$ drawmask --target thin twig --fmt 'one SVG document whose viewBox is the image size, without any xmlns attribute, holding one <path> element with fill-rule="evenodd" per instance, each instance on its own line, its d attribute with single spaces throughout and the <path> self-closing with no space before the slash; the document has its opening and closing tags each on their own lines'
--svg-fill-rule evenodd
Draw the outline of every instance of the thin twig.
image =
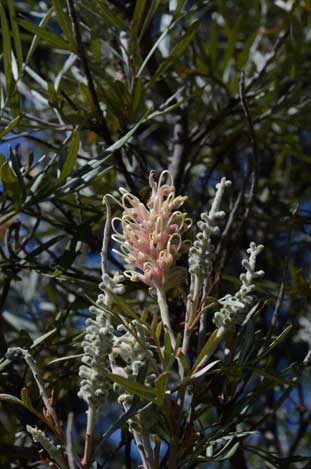
<svg viewBox="0 0 311 469">
<path fill-rule="evenodd" d="M 241 72 L 240 83 L 240 89 L 239 87 L 240 99 L 241 103 L 247 122 L 250 136 L 250 140 L 252 145 L 253 152 L 253 156 L 256 163 L 258 160 L 258 151 L 256 138 L 252 118 L 248 107 L 245 90 L 245 75 L 244 71 Z"/>
<path fill-rule="evenodd" d="M 21 116 L 28 119 L 33 121 L 46 127 L 53 128 L 60 131 L 68 130 L 72 130 L 73 126 L 64 124 L 59 124 L 52 122 L 46 120 L 35 116 L 25 112 L 20 114 L 22 115 Z"/>
<path fill-rule="evenodd" d="M 278 321 L 280 309 L 283 301 L 285 289 L 286 281 L 288 274 L 289 267 L 290 251 L 290 247 L 292 236 L 292 226 L 290 226 L 288 233 L 288 237 L 287 242 L 285 263 L 283 273 L 283 278 L 279 290 L 278 295 L 272 317 L 271 324 L 270 328 L 267 334 L 266 341 L 267 342 L 269 341 L 272 335 L 274 329 Z M 293 217 L 297 213 L 298 205 L 292 212 Z"/>
<path fill-rule="evenodd" d="M 245 89 L 245 74 L 242 70 L 240 81 L 240 99 L 243 110 L 247 121 L 250 139 L 250 142 L 252 146 L 252 156 L 250 164 L 248 169 L 248 173 L 250 173 L 251 182 L 248 196 L 246 206 L 244 217 L 246 219 L 249 213 L 251 203 L 253 199 L 256 187 L 257 181 L 258 152 L 258 148 L 256 138 L 254 127 L 251 115 L 248 106 L 246 98 Z"/>
<path fill-rule="evenodd" d="M 43 402 L 47 412 L 47 417 L 50 417 L 55 426 L 55 429 L 60 436 L 62 433 L 61 427 L 60 427 L 56 413 L 51 403 L 46 390 L 44 382 L 36 363 L 31 354 L 25 349 L 18 347 L 14 347 L 7 350 L 6 357 L 11 360 L 17 357 L 22 357 L 30 368 L 39 390 L 40 396 Z"/>
<path fill-rule="evenodd" d="M 203 368 L 203 367 L 210 359 L 216 351 L 219 345 L 225 336 L 225 335 L 227 331 L 225 327 L 221 326 L 218 330 L 214 340 L 213 344 L 206 355 L 205 355 L 203 359 L 198 363 L 193 371 L 197 371 Z"/>
<path fill-rule="evenodd" d="M 245 188 L 247 180 L 250 179 L 250 184 L 245 203 L 245 208 L 242 219 L 239 222 L 233 238 L 236 239 L 243 225 L 246 221 L 249 215 L 255 192 L 257 183 L 258 171 L 258 147 L 252 118 L 248 106 L 246 96 L 245 77 L 245 73 L 242 71 L 240 81 L 240 87 L 239 91 L 240 101 L 243 111 L 247 121 L 250 141 L 252 148 L 251 157 L 248 161 L 247 173 L 232 210 L 230 213 L 225 229 L 223 231 L 220 242 L 217 247 L 216 252 L 218 256 L 222 251 L 223 253 L 219 263 L 220 265 L 218 273 L 222 272 L 225 262 L 225 251 L 223 248 L 226 243 L 229 232 L 242 202 L 243 196 L 245 193 Z"/>
<path fill-rule="evenodd" d="M 89 466 L 91 462 L 91 456 L 92 444 L 94 428 L 95 426 L 96 412 L 93 406 L 89 405 L 87 412 L 87 425 L 85 437 L 84 449 L 84 453 L 83 458 L 81 462 L 83 468 L 87 469 Z"/>
<path fill-rule="evenodd" d="M 301 417 L 299 428 L 295 437 L 288 451 L 287 457 L 289 458 L 294 455 L 302 439 L 305 435 L 311 422 L 311 411 L 310 411 L 307 416 L 303 418 Z"/>
<path fill-rule="evenodd" d="M 71 18 L 75 36 L 79 56 L 87 81 L 91 96 L 96 112 L 97 121 L 101 129 L 101 132 L 104 137 L 109 145 L 113 143 L 111 138 L 110 133 L 105 120 L 100 106 L 95 87 L 91 73 L 89 67 L 88 62 L 82 40 L 80 26 L 76 11 L 75 9 L 74 0 L 67 0 L 69 12 Z"/>
<path fill-rule="evenodd" d="M 251 68 L 253 64 L 253 58 L 258 49 L 261 42 L 265 36 L 265 32 L 267 24 L 267 18 L 268 8 L 267 1 L 265 0 L 260 0 L 260 23 L 258 31 L 250 48 L 249 51 L 247 63 L 245 68 L 248 72 Z"/>
<path fill-rule="evenodd" d="M 274 404 L 272 408 L 267 411 L 260 419 L 251 426 L 250 430 L 254 430 L 259 428 L 262 423 L 277 412 L 277 411 L 284 403 L 288 398 L 293 390 L 298 384 L 301 376 L 305 368 L 311 367 L 311 350 L 309 350 L 304 359 L 301 365 L 297 371 L 295 376 L 292 378 L 291 383 L 285 390 L 277 400 Z"/>
<path fill-rule="evenodd" d="M 216 249 L 216 255 L 219 256 L 221 252 L 222 254 L 221 258 L 219 262 L 219 267 L 217 273 L 218 276 L 220 276 L 225 264 L 226 250 L 224 249 L 226 245 L 229 232 L 237 214 L 241 204 L 245 189 L 244 186 L 244 181 L 235 201 L 234 205 L 230 213 L 225 227 L 221 235 L 221 237 Z"/>
<path fill-rule="evenodd" d="M 269 66 L 274 60 L 278 51 L 289 33 L 289 28 L 280 33 L 273 47 L 271 54 L 270 54 L 261 68 L 259 72 L 256 73 L 246 86 L 246 92 L 248 92 L 253 86 L 256 82 L 260 80 L 263 75 L 266 71 Z"/>
</svg>

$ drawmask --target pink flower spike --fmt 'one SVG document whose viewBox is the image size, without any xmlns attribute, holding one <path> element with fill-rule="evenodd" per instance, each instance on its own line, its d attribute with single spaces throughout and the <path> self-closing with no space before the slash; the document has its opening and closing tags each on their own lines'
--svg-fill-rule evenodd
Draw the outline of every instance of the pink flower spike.
<svg viewBox="0 0 311 469">
<path fill-rule="evenodd" d="M 191 226 L 191 220 L 183 213 L 177 210 L 182 206 L 187 197 L 175 196 L 175 189 L 172 176 L 168 171 L 163 171 L 156 183 L 155 174 L 152 170 L 148 179 L 152 192 L 146 207 L 136 196 L 121 188 L 123 212 L 121 220 L 123 235 L 118 233 L 114 223 L 112 224 L 114 232 L 113 239 L 120 244 L 120 250 L 128 263 L 140 271 L 130 270 L 125 271 L 125 275 L 133 281 L 141 281 L 149 286 L 165 289 L 175 286 L 172 281 L 176 261 L 180 255 L 188 250 L 189 243 L 182 240 L 181 234 L 187 231 Z M 181 280 L 181 276 L 176 274 L 176 286 Z"/>
</svg>

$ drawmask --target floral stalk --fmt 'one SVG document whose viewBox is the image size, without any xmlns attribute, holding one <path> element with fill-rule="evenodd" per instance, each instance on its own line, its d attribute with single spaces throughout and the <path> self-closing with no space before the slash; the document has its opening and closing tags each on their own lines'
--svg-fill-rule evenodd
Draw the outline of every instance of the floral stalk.
<svg viewBox="0 0 311 469">
<path fill-rule="evenodd" d="M 124 377 L 131 380 L 136 380 L 142 367 L 146 367 L 146 373 L 145 384 L 151 384 L 155 377 L 154 372 L 156 365 L 153 358 L 153 355 L 150 349 L 148 329 L 138 321 L 134 320 L 128 328 L 123 325 L 118 325 L 118 332 L 123 335 L 114 336 L 114 342 L 110 358 L 111 368 L 113 373 Z M 151 469 L 153 466 L 153 455 L 148 435 L 144 429 L 144 423 L 140 414 L 133 419 L 129 420 L 129 428 L 134 438 L 144 469 Z M 122 405 L 125 411 L 129 410 L 133 400 L 133 396 L 127 392 L 119 385 L 115 383 L 113 388 L 117 395 L 119 404 Z"/>
<path fill-rule="evenodd" d="M 157 301 L 159 306 L 161 318 L 164 327 L 167 331 L 170 337 L 171 345 L 173 350 L 175 350 L 176 346 L 176 338 L 170 323 L 168 306 L 165 291 L 162 289 L 157 287 L 156 292 L 157 290 Z"/>
<path fill-rule="evenodd" d="M 79 375 L 81 379 L 80 388 L 78 395 L 82 399 L 88 404 L 87 417 L 87 423 L 85 439 L 84 452 L 82 463 L 83 467 L 89 467 L 91 456 L 91 451 L 93 435 L 97 413 L 107 401 L 112 387 L 110 381 L 105 378 L 105 372 L 110 366 L 109 356 L 112 350 L 113 342 L 113 329 L 108 310 L 111 305 L 111 292 L 121 295 L 124 291 L 124 287 L 122 283 L 123 276 L 116 272 L 112 277 L 107 272 L 106 264 L 109 234 L 110 219 L 110 209 L 106 199 L 107 215 L 105 227 L 101 254 L 102 262 L 102 281 L 99 286 L 101 292 L 98 296 L 95 305 L 90 307 L 90 312 L 96 315 L 94 319 L 88 318 L 86 322 L 86 334 L 82 346 L 83 346 L 84 354 L 80 368 Z"/>
<path fill-rule="evenodd" d="M 180 255 L 188 250 L 188 242 L 182 240 L 182 235 L 190 228 L 192 221 L 183 213 L 178 210 L 183 204 L 187 197 L 175 196 L 175 189 L 172 177 L 169 172 L 163 170 L 157 183 L 154 178 L 154 172 L 151 171 L 149 181 L 152 192 L 150 198 L 146 206 L 136 197 L 125 190 L 121 188 L 123 212 L 121 219 L 114 219 L 113 228 L 116 220 L 120 220 L 123 233 L 121 234 L 116 230 L 112 238 L 120 244 L 120 252 L 116 250 L 132 268 L 125 271 L 124 275 L 134 281 L 141 281 L 150 287 L 152 291 L 156 293 L 162 321 L 169 334 L 173 349 L 176 344 L 176 340 L 171 326 L 165 293 L 169 289 L 180 284 L 185 276 L 185 269 L 176 266 L 176 261 Z M 168 181 L 164 182 L 166 176 Z"/>
<path fill-rule="evenodd" d="M 218 221 L 225 216 L 225 212 L 220 210 L 220 205 L 222 201 L 225 189 L 231 185 L 231 181 L 229 181 L 224 176 L 216 186 L 216 193 L 209 213 L 201 213 L 201 219 L 197 224 L 199 229 L 194 242 L 193 246 L 190 250 L 189 255 L 189 271 L 191 275 L 190 292 L 188 297 L 182 349 L 184 354 L 187 355 L 188 350 L 192 333 L 190 326 L 196 313 L 202 292 L 202 287 L 207 284 L 208 280 L 213 268 L 214 252 L 215 247 L 211 241 L 211 236 L 219 233 Z M 201 323 L 205 319 L 201 316 Z M 202 323 L 199 328 L 202 329 Z"/>
<path fill-rule="evenodd" d="M 87 468 L 89 465 L 91 458 L 92 441 L 94 428 L 95 427 L 96 417 L 96 410 L 93 405 L 89 405 L 87 412 L 87 424 L 85 436 L 85 441 L 84 452 L 83 457 L 81 462 L 82 466 L 82 467 Z"/>
<path fill-rule="evenodd" d="M 255 279 L 261 278 L 265 273 L 261 270 L 256 271 L 256 259 L 258 255 L 263 249 L 263 245 L 257 245 L 252 241 L 247 251 L 249 258 L 242 261 L 242 266 L 247 270 L 240 275 L 241 285 L 240 289 L 233 295 L 228 294 L 222 299 L 219 302 L 223 305 L 221 309 L 214 314 L 213 322 L 218 328 L 217 334 L 213 345 L 209 352 L 197 366 L 197 369 L 202 367 L 212 356 L 228 330 L 246 321 L 246 316 L 249 309 L 254 300 L 253 293 L 256 287 L 254 283 Z"/>
<path fill-rule="evenodd" d="M 122 293 L 124 287 L 120 282 L 123 277 L 116 273 L 113 278 L 107 274 L 103 274 L 104 281 L 99 285 L 102 292 L 98 297 L 95 306 L 90 306 L 90 312 L 96 315 L 94 319 L 88 318 L 86 322 L 86 334 L 83 343 L 84 354 L 80 368 L 79 373 L 81 379 L 79 396 L 88 403 L 87 418 L 87 423 L 84 453 L 82 463 L 84 467 L 88 467 L 90 461 L 92 437 L 96 420 L 96 414 L 103 406 L 107 401 L 111 387 L 110 381 L 106 379 L 104 373 L 109 367 L 109 354 L 111 353 L 113 344 L 113 329 L 107 309 L 111 304 L 110 296 L 109 292 Z"/>
</svg>

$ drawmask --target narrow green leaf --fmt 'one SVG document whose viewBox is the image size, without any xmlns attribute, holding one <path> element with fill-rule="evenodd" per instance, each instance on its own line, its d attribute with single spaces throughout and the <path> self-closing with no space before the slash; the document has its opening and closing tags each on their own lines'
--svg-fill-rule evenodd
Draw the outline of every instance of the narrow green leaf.
<svg viewBox="0 0 311 469">
<path fill-rule="evenodd" d="M 18 67 L 19 75 L 21 74 L 23 66 L 23 53 L 19 29 L 17 23 L 14 5 L 14 2 L 10 0 L 7 0 L 7 4 L 9 12 L 13 38 L 15 49 Z"/>
<path fill-rule="evenodd" d="M 11 87 L 9 91 L 9 98 L 8 102 L 11 112 L 13 118 L 19 117 L 20 113 L 20 94 L 18 90 L 13 76 L 12 75 Z"/>
<path fill-rule="evenodd" d="M 23 387 L 21 391 L 21 399 L 25 407 L 30 408 L 32 408 L 32 405 L 29 397 L 29 393 L 27 388 L 25 387 Z"/>
<path fill-rule="evenodd" d="M 153 18 L 161 3 L 161 0 L 153 0 L 151 5 L 148 9 L 147 14 L 142 27 L 139 34 L 139 41 L 141 40 L 152 19 Z"/>
<path fill-rule="evenodd" d="M 20 119 L 20 116 L 17 116 L 4 128 L 0 131 L 0 138 L 4 137 L 6 134 L 10 132 L 13 128 L 17 126 Z"/>
<path fill-rule="evenodd" d="M 24 69 L 37 84 L 45 91 L 49 90 L 48 89 L 48 84 L 46 80 L 32 69 L 29 65 L 25 65 Z M 39 94 L 38 90 L 35 91 Z M 44 96 L 43 99 L 45 99 Z"/>
<path fill-rule="evenodd" d="M 9 394 L 2 393 L 1 395 L 0 393 L 0 401 L 8 402 L 8 403 L 22 406 L 37 417 L 38 418 L 45 423 L 48 424 L 47 420 L 44 418 L 43 414 L 42 414 L 33 408 L 31 404 L 29 405 L 24 403 L 23 401 L 16 397 Z"/>
<path fill-rule="evenodd" d="M 85 355 L 83 354 L 85 353 L 80 353 L 82 354 L 70 355 L 63 357 L 58 358 L 53 360 L 49 362 L 48 361 L 48 365 L 50 365 L 64 361 L 80 358 Z"/>
<path fill-rule="evenodd" d="M 10 146 L 10 158 L 12 163 L 12 167 L 18 180 L 20 186 L 21 194 L 21 200 L 24 201 L 26 197 L 26 191 L 25 184 L 21 169 L 21 161 L 19 157 L 16 153 L 15 150 L 14 152 Z"/>
<path fill-rule="evenodd" d="M 57 19 L 60 26 L 66 38 L 72 49 L 73 51 L 75 48 L 75 44 L 71 23 L 68 14 L 69 13 L 65 14 L 63 10 L 63 6 L 60 0 L 53 0 L 53 4 Z"/>
<path fill-rule="evenodd" d="M 63 182 L 71 173 L 75 165 L 76 159 L 77 159 L 80 142 L 80 132 L 77 127 L 73 132 L 71 138 L 70 137 L 69 149 L 66 157 L 59 177 L 56 183 L 56 187 L 59 187 Z"/>
<path fill-rule="evenodd" d="M 122 137 L 117 141 L 105 150 L 105 153 L 112 153 L 120 148 L 134 135 L 136 131 L 143 121 L 144 121 L 145 117 L 144 117 L 128 132 Z"/>
<path fill-rule="evenodd" d="M 208 364 L 197 372 L 193 373 L 191 376 L 192 379 L 196 379 L 203 376 L 212 368 L 217 364 L 219 363 L 219 360 L 216 360 Z"/>
<path fill-rule="evenodd" d="M 146 1 L 147 0 L 136 0 L 134 13 L 133 16 L 131 33 L 133 33 L 137 35 L 139 28 L 140 24 L 145 13 Z"/>
<path fill-rule="evenodd" d="M 27 402 L 26 397 L 25 393 L 24 396 L 25 401 L 23 401 L 17 397 L 13 396 L 10 394 L 0 394 L 0 401 L 3 401 L 8 402 L 11 404 L 16 404 L 21 406 L 25 408 L 30 412 L 41 420 L 45 423 L 48 423 L 44 417 L 44 415 L 39 412 L 35 409 L 32 406 L 29 400 Z M 23 388 L 22 390 L 22 391 L 26 388 Z"/>
<path fill-rule="evenodd" d="M 106 21 L 116 27 L 118 31 L 128 31 L 128 26 L 119 15 L 114 12 L 111 12 L 109 8 L 103 4 L 105 3 L 103 2 L 98 2 L 97 5 L 97 11 L 104 19 Z M 84 4 L 83 7 L 88 8 Z"/>
<path fill-rule="evenodd" d="M 184 370 L 184 374 L 185 378 L 183 381 L 183 383 L 184 383 L 189 380 L 189 378 L 191 370 L 188 362 L 183 352 L 179 351 L 178 356 L 179 361 L 181 364 Z"/>
<path fill-rule="evenodd" d="M 215 457 L 215 461 L 221 461 L 230 459 L 236 452 L 240 444 L 240 442 L 238 441 L 232 445 L 232 443 L 230 440 L 222 449 Z"/>
<path fill-rule="evenodd" d="M 158 317 L 157 315 L 153 315 L 150 327 L 149 329 L 151 334 L 153 335 L 155 334 L 155 330 L 158 323 Z"/>
<path fill-rule="evenodd" d="M 35 34 L 32 41 L 26 57 L 25 64 L 29 63 L 31 59 L 34 52 L 38 45 L 40 40 L 41 35 L 40 37 L 38 34 Z M 38 27 L 44 29 L 45 27 L 48 23 L 53 14 L 54 10 L 53 8 L 50 8 L 39 24 Z"/>
<path fill-rule="evenodd" d="M 53 97 L 53 100 L 56 102 L 58 98 L 57 92 L 58 92 L 60 85 L 62 79 L 65 73 L 67 73 L 77 59 L 77 55 L 73 53 L 69 55 L 69 56 L 64 63 L 62 68 L 58 74 L 54 82 L 55 83 L 49 83 L 49 91 Z"/>
<path fill-rule="evenodd" d="M 147 87 L 152 87 L 156 81 L 160 78 L 165 71 L 174 64 L 177 60 L 185 51 L 188 46 L 191 42 L 195 34 L 199 24 L 199 21 L 194 21 L 190 26 L 187 31 L 187 32 L 178 42 L 174 47 L 167 58 L 164 60 L 162 62 L 154 74 Z M 137 75 L 138 77 L 140 70 Z"/>
<path fill-rule="evenodd" d="M 71 266 L 79 254 L 81 243 L 77 242 L 76 238 L 72 240 L 70 240 L 65 249 L 63 253 L 58 260 L 57 267 L 53 274 L 52 275 L 53 278 L 57 277 L 67 271 Z"/>
<path fill-rule="evenodd" d="M 133 394 L 146 400 L 153 401 L 156 395 L 156 390 L 153 388 L 145 386 L 144 385 L 126 378 L 122 376 L 114 374 L 108 372 L 104 372 L 105 376 L 111 381 L 118 384 L 124 388 L 129 394 Z"/>
<path fill-rule="evenodd" d="M 23 188 L 19 183 L 19 181 L 17 177 L 11 168 L 9 164 L 4 155 L 0 154 L 0 177 L 3 184 L 4 188 L 7 193 L 12 199 L 14 203 L 16 209 L 19 210 L 24 197 Z"/>
<path fill-rule="evenodd" d="M 35 178 L 32 184 L 29 189 L 29 191 L 31 194 L 35 194 L 39 188 L 45 177 L 45 173 L 44 172 L 40 172 Z"/>
<path fill-rule="evenodd" d="M 146 403 L 139 402 L 139 399 L 136 397 L 134 397 L 133 402 L 129 410 L 122 415 L 103 435 L 100 442 L 96 448 L 95 453 L 98 454 L 106 440 L 120 427 L 129 420 L 128 419 L 138 414 L 139 411 L 143 412 L 143 411 L 148 409 L 153 404 L 150 402 Z"/>
<path fill-rule="evenodd" d="M 176 354 L 181 344 L 181 334 L 177 334 L 175 349 L 173 350 L 171 345 L 171 341 L 168 333 L 166 331 L 165 335 L 164 344 L 165 344 L 164 349 L 164 355 L 165 371 L 169 371 L 171 370 L 176 359 Z"/>
<path fill-rule="evenodd" d="M 137 78 L 141 75 L 148 62 L 158 47 L 159 45 L 167 35 L 182 18 L 184 16 L 181 16 L 178 18 L 169 25 L 162 33 L 152 47 L 139 69 L 136 75 Z"/>
<path fill-rule="evenodd" d="M 283 378 L 278 375 L 273 374 L 266 371 L 260 368 L 258 368 L 249 366 L 245 368 L 255 372 L 262 376 L 268 380 L 272 381 L 278 384 L 281 384 L 289 386 L 293 386 L 293 382 L 290 381 Z"/>
<path fill-rule="evenodd" d="M 161 408 L 164 404 L 165 400 L 165 393 L 167 389 L 168 384 L 169 372 L 165 371 L 157 378 L 155 382 L 156 390 L 156 400 L 157 398 L 156 404 L 160 406 Z"/>
<path fill-rule="evenodd" d="M 12 51 L 11 44 L 11 38 L 9 30 L 8 23 L 3 3 L 1 1 L 0 6 L 0 17 L 1 21 L 2 39 L 3 61 L 4 67 L 4 71 L 6 79 L 7 94 L 8 94 L 11 86 L 12 79 L 13 79 L 11 63 L 12 63 L 11 58 Z"/>
<path fill-rule="evenodd" d="M 133 97 L 131 104 L 130 116 L 129 117 L 132 122 L 136 117 L 140 107 L 142 107 L 143 103 L 143 88 L 142 79 L 140 78 L 136 78 L 134 82 Z"/>
<path fill-rule="evenodd" d="M 217 337 L 218 331 L 218 329 L 215 329 L 208 339 L 204 346 L 202 348 L 193 366 L 193 370 L 195 370 L 197 366 L 208 353 L 212 348 L 218 339 Z"/>
<path fill-rule="evenodd" d="M 211 22 L 210 27 L 209 50 L 210 61 L 211 71 L 214 75 L 215 73 L 216 63 L 218 48 L 218 27 L 217 23 L 215 19 L 214 18 Z"/>
<path fill-rule="evenodd" d="M 87 172 L 87 171 L 84 172 L 85 168 L 79 168 L 77 171 L 77 176 L 73 177 L 69 177 L 65 184 L 53 194 L 50 198 L 52 200 L 60 195 L 72 193 L 77 191 L 89 185 L 91 181 L 102 176 L 108 171 L 112 169 L 112 165 L 107 167 L 105 163 L 105 159 L 102 159 L 101 163 L 94 169 Z M 79 170 L 82 169 L 82 174 Z"/>
<path fill-rule="evenodd" d="M 180 14 L 187 1 L 188 0 L 178 0 L 176 7 L 174 11 L 174 16 L 178 17 Z"/>
<path fill-rule="evenodd" d="M 55 47 L 66 50 L 70 50 L 74 52 L 72 49 L 70 44 L 55 33 L 46 30 L 43 26 L 39 26 L 35 24 L 28 20 L 18 19 L 18 24 L 28 31 L 33 33 L 37 36 L 43 40 L 47 41 L 48 44 Z"/>
<path fill-rule="evenodd" d="M 168 334 L 167 330 L 165 330 L 164 335 L 164 354 L 165 372 L 168 368 L 168 364 L 172 355 L 173 355 L 173 351 L 169 334 Z"/>
<path fill-rule="evenodd" d="M 233 29 L 226 28 L 227 36 L 227 46 L 226 46 L 223 59 L 219 66 L 220 71 L 221 75 L 225 82 L 226 82 L 225 78 L 227 67 L 230 61 L 234 55 L 234 51 L 236 46 L 237 38 L 239 31 L 240 22 L 240 18 L 238 18 L 234 25 Z"/>
<path fill-rule="evenodd" d="M 43 342 L 47 339 L 57 331 L 57 328 L 53 328 L 53 329 L 47 332 L 34 340 L 33 343 L 30 348 L 32 349 L 33 348 L 37 346 Z"/>
<path fill-rule="evenodd" d="M 162 332 L 163 326 L 162 322 L 159 322 L 157 325 L 155 333 L 156 335 L 156 337 L 159 341 Z"/>
<path fill-rule="evenodd" d="M 259 361 L 265 356 L 269 354 L 272 350 L 285 340 L 285 339 L 289 333 L 290 332 L 291 332 L 293 326 L 291 325 L 290 325 L 286 327 L 286 328 L 279 336 L 275 338 L 269 346 L 259 355 L 255 358 L 255 363 Z"/>
<path fill-rule="evenodd" d="M 199 21 L 194 21 L 187 30 L 186 34 L 182 37 L 180 41 L 176 44 L 170 53 L 168 59 L 167 58 L 168 61 L 175 60 L 181 56 L 191 42 L 196 32 L 199 25 Z"/>
<path fill-rule="evenodd" d="M 29 253 L 26 258 L 28 260 L 30 260 L 37 256 L 48 249 L 48 248 L 52 246 L 56 243 L 64 238 L 64 235 L 58 235 L 53 238 L 47 241 L 47 242 L 40 245 Z"/>
<path fill-rule="evenodd" d="M 18 398 L 15 396 L 9 394 L 3 393 L 1 393 L 0 396 L 0 401 L 3 401 L 15 404 L 22 405 L 22 406 L 24 405 L 22 401 Z"/>
</svg>

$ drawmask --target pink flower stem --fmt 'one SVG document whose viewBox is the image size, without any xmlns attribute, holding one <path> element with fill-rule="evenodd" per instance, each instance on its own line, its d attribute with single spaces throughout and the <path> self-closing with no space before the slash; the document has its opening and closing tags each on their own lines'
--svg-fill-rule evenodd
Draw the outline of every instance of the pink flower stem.
<svg viewBox="0 0 311 469">
<path fill-rule="evenodd" d="M 159 306 L 161 317 L 162 322 L 164 327 L 167 331 L 170 337 L 172 349 L 175 350 L 176 346 L 176 339 L 170 323 L 168 307 L 166 297 L 164 290 L 158 287 L 156 287 L 157 293 L 157 301 Z"/>
</svg>

